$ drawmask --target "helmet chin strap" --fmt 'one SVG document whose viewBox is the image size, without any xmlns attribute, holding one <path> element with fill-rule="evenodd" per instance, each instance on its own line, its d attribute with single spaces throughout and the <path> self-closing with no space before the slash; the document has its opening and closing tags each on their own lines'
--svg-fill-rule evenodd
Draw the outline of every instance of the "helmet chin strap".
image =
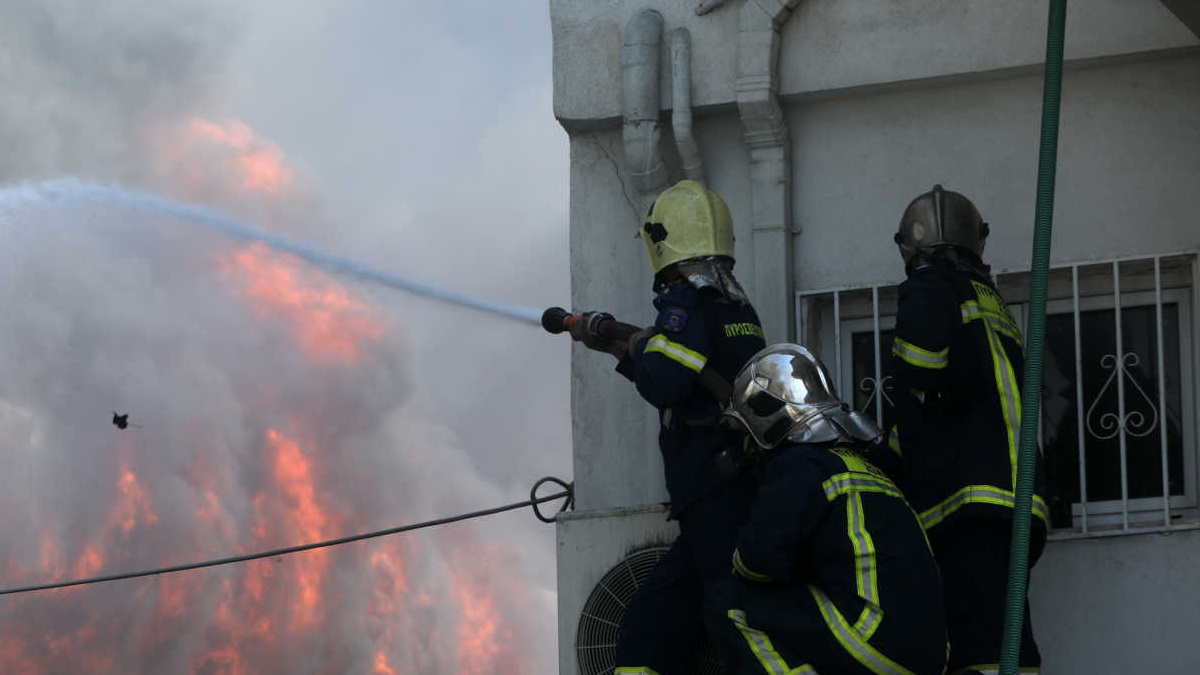
<svg viewBox="0 0 1200 675">
<path fill-rule="evenodd" d="M 990 278 L 990 266 L 983 263 L 982 259 L 969 250 L 953 245 L 942 245 L 931 249 L 920 250 L 910 261 L 906 271 L 910 273 L 921 268 L 933 266 L 946 266 L 961 271 L 973 273 L 986 278 Z"/>
</svg>

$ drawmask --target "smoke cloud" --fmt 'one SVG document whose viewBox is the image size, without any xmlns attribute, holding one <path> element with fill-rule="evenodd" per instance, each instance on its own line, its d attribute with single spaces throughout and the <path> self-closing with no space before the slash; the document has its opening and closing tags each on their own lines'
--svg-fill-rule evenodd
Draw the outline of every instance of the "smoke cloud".
<svg viewBox="0 0 1200 675">
<path fill-rule="evenodd" d="M 8 205 L 0 220 L 0 454 L 8 468 L 0 474 L 0 574 L 5 587 L 165 565 L 311 541 L 458 513 L 521 499 L 533 478 L 566 470 L 565 345 L 538 332 L 330 276 L 287 254 L 227 238 L 177 218 L 68 201 Z M 209 204 L 293 238 L 316 239 L 387 270 L 419 258 L 405 277 L 431 271 L 431 282 L 525 305 L 558 304 L 567 293 L 547 283 L 565 268 L 539 266 L 548 257 L 565 257 L 564 239 L 544 236 L 565 225 L 527 202 L 539 190 L 515 182 L 441 209 L 427 202 L 344 205 L 347 186 L 322 174 L 319 151 L 290 166 L 286 150 L 232 119 L 227 90 L 244 35 L 259 21 L 229 4 L 193 1 L 84 3 L 17 0 L 0 5 L 0 187 L 69 175 Z M 553 530 L 519 512 L 391 538 L 241 565 L 7 598 L 0 606 L 0 663 L 18 675 L 70 672 L 180 672 L 201 675 L 296 673 L 527 673 L 553 670 Z M 489 247 L 504 263 L 495 268 L 466 267 L 453 253 L 404 223 L 488 226 L 497 208 L 516 219 L 539 219 L 528 245 L 516 229 Z M 481 133 L 490 158 L 514 153 L 499 128 L 537 108 L 551 125 L 547 87 L 521 103 L 511 102 Z M 483 183 L 498 167 L 487 158 L 458 168 Z M 108 422 L 114 412 L 129 413 L 132 427 L 121 431 Z M 527 363 L 560 358 L 557 368 L 529 369 Z M 544 140 L 525 125 L 518 138 Z"/>
</svg>

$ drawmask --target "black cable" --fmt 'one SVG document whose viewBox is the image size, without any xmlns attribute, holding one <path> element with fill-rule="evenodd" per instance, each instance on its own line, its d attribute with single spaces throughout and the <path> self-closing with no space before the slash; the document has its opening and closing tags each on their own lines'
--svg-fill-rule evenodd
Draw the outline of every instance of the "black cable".
<svg viewBox="0 0 1200 675">
<path fill-rule="evenodd" d="M 573 486 L 555 478 L 543 478 L 535 484 L 534 490 L 545 482 L 550 481 L 564 486 L 566 490 L 543 497 L 532 497 L 525 501 L 420 523 L 342 537 L 335 539 L 260 552 L 160 568 L 29 586 L 0 589 L 0 595 L 7 595 L 151 576 L 242 562 L 328 547 L 486 516 L 525 507 L 530 505 L 539 519 L 548 522 L 537 509 L 538 504 L 566 497 L 566 503 L 560 512 L 568 508 L 566 504 L 573 504 Z"/>
<path fill-rule="evenodd" d="M 544 477 L 536 482 L 531 489 L 530 494 L 530 500 L 532 509 L 536 517 L 541 521 L 545 523 L 555 523 L 557 515 L 574 508 L 573 485 L 554 477 Z M 542 485 L 547 483 L 553 483 L 563 488 L 565 492 L 556 494 L 566 494 L 566 498 L 561 506 L 554 516 L 544 516 L 539 509 L 538 504 L 542 502 L 536 495 L 537 491 Z"/>
</svg>

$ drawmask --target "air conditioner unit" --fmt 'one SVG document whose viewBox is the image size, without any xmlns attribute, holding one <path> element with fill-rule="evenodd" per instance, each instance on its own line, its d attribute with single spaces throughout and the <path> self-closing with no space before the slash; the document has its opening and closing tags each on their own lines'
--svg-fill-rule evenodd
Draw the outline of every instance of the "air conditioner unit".
<svg viewBox="0 0 1200 675">
<path fill-rule="evenodd" d="M 614 667 L 615 646 L 627 603 L 646 576 L 667 551 L 678 532 L 677 524 L 666 520 L 666 508 L 659 506 L 560 513 L 557 529 L 559 554 L 558 561 L 559 649 L 560 675 L 611 675 Z M 712 644 L 706 642 L 695 656 L 696 662 L 691 672 L 701 675 L 722 675 L 723 669 Z"/>
</svg>

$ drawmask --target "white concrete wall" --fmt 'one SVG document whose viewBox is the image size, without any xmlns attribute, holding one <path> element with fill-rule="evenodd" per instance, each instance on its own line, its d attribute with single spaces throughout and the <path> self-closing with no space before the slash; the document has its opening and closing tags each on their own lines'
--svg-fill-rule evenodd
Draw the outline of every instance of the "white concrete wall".
<svg viewBox="0 0 1200 675">
<path fill-rule="evenodd" d="M 900 280 L 902 273 L 891 237 L 906 202 L 938 181 L 973 198 L 993 227 L 986 256 L 997 270 L 1027 266 L 1033 217 L 1042 85 L 1039 68 L 1045 45 L 1045 5 L 1024 0 L 804 0 L 782 29 L 779 84 L 793 148 L 794 290 Z M 1200 249 L 1200 40 L 1156 0 L 1091 0 L 1070 2 L 1053 260 L 1064 261 Z M 738 272 L 753 298 L 755 257 L 748 224 L 752 208 L 748 153 L 735 104 L 739 4 L 769 0 L 732 0 L 709 16 L 693 16 L 698 0 L 550 0 L 554 36 L 555 112 L 571 136 L 571 232 L 573 307 L 607 310 L 630 322 L 652 319 L 650 275 L 635 232 L 641 218 L 626 176 L 621 138 L 621 29 L 635 12 L 648 7 L 663 13 L 665 33 L 682 24 L 692 30 L 696 136 L 711 186 L 729 202 L 737 227 Z M 1052 542 L 1032 581 L 1033 607 L 1049 673 L 1200 673 L 1200 655 L 1186 639 L 1200 629 L 1200 564 L 1200 532 Z M 578 520 L 560 525 L 560 616 L 563 674 L 574 673 L 573 637 L 579 606 L 608 564 L 653 527 L 645 517 L 589 516 L 599 510 L 652 504 L 666 499 L 656 441 L 657 418 L 626 381 L 611 371 L 613 359 L 577 348 L 573 355 L 572 402 Z M 676 179 L 680 177 L 668 133 L 665 155 Z M 667 97 L 670 67 L 664 57 L 662 90 Z"/>
<path fill-rule="evenodd" d="M 1164 535 L 1145 535 L 1050 542 L 1039 564 L 1033 569 L 1030 587 L 1034 629 L 1043 655 L 1043 672 L 1047 675 L 1116 675 L 1139 674 L 1188 675 L 1200 672 L 1200 649 L 1197 645 L 1200 617 L 1200 531 L 1187 531 Z"/>
<path fill-rule="evenodd" d="M 780 69 L 782 94 L 792 95 L 945 76 L 959 76 L 1013 68 L 1038 68 L 1045 54 L 1046 4 L 1019 0 L 804 0 L 784 25 Z M 621 30 L 635 13 L 648 7 L 663 14 L 665 32 L 681 26 L 692 31 L 694 104 L 703 108 L 734 102 L 739 4 L 757 0 L 733 0 L 710 14 L 695 17 L 693 10 L 700 0 L 549 0 L 553 34 L 554 112 L 568 127 L 594 125 L 619 118 L 621 111 Z M 1082 60 L 1198 45 L 1197 37 L 1157 0 L 1090 0 L 1068 3 L 1066 53 L 1068 60 Z M 664 61 L 662 72 L 663 109 L 668 108 L 670 70 Z M 758 0 L 767 8 L 779 0 Z"/>
<path fill-rule="evenodd" d="M 996 270 L 1029 266 L 1036 186 L 1042 90 L 1041 76 L 1024 76 L 799 102 L 788 107 L 795 157 L 794 214 L 801 233 L 795 240 L 795 277 L 798 291 L 861 283 L 898 281 L 904 274 L 891 236 L 908 201 L 937 182 L 970 196 L 992 227 L 985 256 Z M 1068 70 L 1064 77 L 1053 247 L 1054 261 L 1071 261 L 1143 253 L 1176 251 L 1200 247 L 1200 203 L 1195 190 L 1200 179 L 1200 54 Z"/>
</svg>

